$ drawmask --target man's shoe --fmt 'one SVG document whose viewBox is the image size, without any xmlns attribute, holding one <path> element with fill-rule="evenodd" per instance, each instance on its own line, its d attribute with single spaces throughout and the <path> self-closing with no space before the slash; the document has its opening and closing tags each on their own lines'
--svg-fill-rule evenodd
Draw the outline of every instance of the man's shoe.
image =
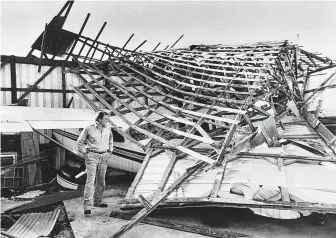
<svg viewBox="0 0 336 238">
<path fill-rule="evenodd" d="M 84 215 L 87 215 L 91 214 L 91 210 L 84 210 Z"/>
<path fill-rule="evenodd" d="M 94 207 L 99 207 L 104 208 L 108 207 L 108 205 L 103 203 L 99 204 L 95 204 Z"/>
</svg>

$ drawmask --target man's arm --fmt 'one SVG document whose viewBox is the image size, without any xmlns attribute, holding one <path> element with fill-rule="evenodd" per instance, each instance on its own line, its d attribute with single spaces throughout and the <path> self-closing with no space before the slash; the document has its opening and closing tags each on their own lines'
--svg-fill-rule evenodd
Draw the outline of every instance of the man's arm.
<svg viewBox="0 0 336 238">
<path fill-rule="evenodd" d="M 111 127 L 110 132 L 109 147 L 109 152 L 112 153 L 114 145 L 113 136 L 112 128 Z"/>
<path fill-rule="evenodd" d="M 84 154 L 86 154 L 87 150 L 85 147 L 85 143 L 87 138 L 88 133 L 88 129 L 87 128 L 89 127 L 85 127 L 79 136 L 78 141 L 77 139 L 77 144 L 79 152 L 80 152 Z"/>
</svg>

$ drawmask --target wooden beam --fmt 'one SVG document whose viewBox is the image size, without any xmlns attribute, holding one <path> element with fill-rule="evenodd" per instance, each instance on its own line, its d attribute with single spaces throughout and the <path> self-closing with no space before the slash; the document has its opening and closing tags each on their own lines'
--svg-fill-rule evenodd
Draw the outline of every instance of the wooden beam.
<svg viewBox="0 0 336 238">
<path fill-rule="evenodd" d="M 41 92 L 56 93 L 64 93 L 63 89 L 45 89 L 37 88 L 32 91 L 33 92 L 37 92 L 37 93 Z M 16 91 L 19 92 L 26 92 L 31 89 L 29 88 L 16 88 Z M 12 91 L 12 88 L 6 88 L 2 87 L 1 86 L 0 91 Z M 69 94 L 70 93 L 72 94 L 76 92 L 73 90 L 65 90 L 65 93 Z M 82 91 L 85 93 L 89 93 L 89 91 L 85 90 Z"/>
<path fill-rule="evenodd" d="M 200 162 L 187 169 L 185 173 L 184 173 L 171 185 L 162 193 L 160 197 L 153 199 L 154 200 L 150 202 L 151 207 L 149 211 L 145 208 L 143 209 L 127 223 L 121 227 L 118 231 L 111 236 L 112 238 L 116 238 L 122 236 L 123 234 L 131 229 L 144 218 L 148 215 L 162 202 L 174 191 L 187 179 L 193 174 L 197 171 L 203 166 L 205 165 L 205 162 Z"/>
<path fill-rule="evenodd" d="M 97 105 L 93 103 L 93 101 L 86 96 L 81 90 L 71 85 L 71 86 L 80 97 L 95 111 L 99 111 L 100 109 Z"/>
<path fill-rule="evenodd" d="M 67 61 L 71 55 L 78 42 L 78 40 L 81 35 L 83 31 L 90 16 L 90 13 L 88 13 L 83 24 L 82 25 L 77 37 L 76 38 L 76 39 L 70 51 L 69 52 L 69 53 L 66 58 L 65 61 Z"/>
<path fill-rule="evenodd" d="M 166 67 L 161 67 L 157 65 L 160 64 L 166 66 L 171 66 L 176 69 L 187 72 L 189 71 L 186 68 L 178 67 L 182 66 L 196 70 L 199 70 L 196 72 L 195 70 L 194 74 L 202 75 L 207 76 L 214 78 L 221 79 L 229 79 L 229 80 L 258 82 L 262 80 L 253 79 L 246 77 L 245 73 L 240 73 L 240 75 L 245 77 L 225 76 L 222 75 L 224 73 L 234 73 L 237 71 L 233 69 L 233 66 L 229 66 L 222 64 L 209 64 L 203 63 L 204 66 L 202 67 L 198 65 L 193 65 L 196 63 L 192 61 L 187 61 L 187 64 L 179 62 L 177 66 L 176 61 L 180 61 L 184 62 L 186 60 L 181 60 L 173 58 L 167 57 L 163 57 L 153 53 L 144 53 L 151 62 L 155 59 L 160 59 L 160 62 L 155 62 L 154 66 L 159 69 L 172 74 L 174 73 L 180 76 L 185 76 L 182 74 L 178 74 L 177 72 L 169 70 L 165 70 Z M 245 66 L 241 66 L 239 65 L 234 68 L 245 69 L 252 69 L 265 70 L 268 68 Z M 268 73 L 263 73 L 245 72 L 251 75 L 256 76 L 260 76 L 266 77 Z M 211 82 L 207 82 L 215 85 L 224 85 L 216 80 Z M 222 74 L 220 75 L 214 75 L 216 74 L 211 75 L 204 72 L 207 71 L 214 73 Z M 196 78 L 190 78 L 196 81 L 200 81 L 200 79 Z M 215 69 L 206 66 L 214 66 L 219 69 Z"/>
<path fill-rule="evenodd" d="M 310 75 L 321 71 L 335 67 L 336 67 L 336 64 L 334 64 L 327 66 L 318 68 L 318 69 L 310 71 L 308 71 L 308 75 Z"/>
<path fill-rule="evenodd" d="M 16 63 L 19 64 L 26 64 L 37 65 L 41 64 L 43 66 L 62 66 L 63 60 L 57 60 L 45 59 L 41 59 L 41 60 L 35 57 L 25 57 L 15 56 L 1 55 L 1 61 L 3 62 L 9 60 L 11 60 L 11 58 L 14 58 Z M 66 61 L 65 63 L 65 67 L 69 68 L 73 68 L 77 66 L 75 63 Z"/>
<path fill-rule="evenodd" d="M 147 42 L 147 40 L 144 41 L 132 51 L 132 53 L 136 52 L 139 48 Z"/>
<path fill-rule="evenodd" d="M 326 143 L 331 150 L 336 154 L 335 136 L 334 134 L 330 132 L 330 130 L 325 127 L 319 120 L 310 113 L 308 112 L 307 108 L 303 108 L 302 110 L 302 114 L 305 119 L 309 124 L 322 138 Z"/>
<path fill-rule="evenodd" d="M 334 204 L 303 202 L 296 202 L 274 201 L 262 200 L 264 201 L 246 200 L 248 199 L 236 201 L 238 199 L 218 198 L 208 198 L 190 197 L 188 198 L 177 198 L 167 199 L 158 206 L 161 208 L 171 208 L 196 207 L 222 207 L 245 208 L 264 208 L 289 210 L 318 212 L 325 213 L 336 213 L 336 205 Z M 122 210 L 131 209 L 138 209 L 143 207 L 136 198 L 132 200 L 123 200 L 119 202 Z M 137 214 L 136 218 L 134 217 L 133 221 L 139 216 Z"/>
<path fill-rule="evenodd" d="M 109 43 L 106 47 L 105 45 L 105 50 L 103 52 L 99 61 L 102 61 L 103 57 L 104 57 L 109 46 Z"/>
<path fill-rule="evenodd" d="M 163 190 L 168 180 L 169 176 L 170 176 L 175 164 L 177 160 L 177 157 L 175 152 L 173 152 L 173 155 L 161 179 L 157 189 L 156 190 L 153 195 L 153 198 L 159 196 L 160 194 Z"/>
<path fill-rule="evenodd" d="M 56 66 L 52 66 L 49 70 L 42 75 L 24 94 L 20 96 L 21 97 L 17 100 L 20 100 L 24 98 L 38 86 L 46 77 L 47 76 L 56 68 Z"/>
<path fill-rule="evenodd" d="M 245 103 L 240 100 L 235 100 L 231 99 L 221 98 L 209 96 L 196 94 L 194 93 L 181 90 L 175 88 L 165 83 L 163 83 L 133 68 L 125 64 L 121 63 L 120 62 L 121 65 L 146 78 L 162 86 L 170 89 L 178 93 L 181 93 L 185 95 L 194 96 L 198 97 L 203 98 L 206 100 L 212 100 L 222 102 L 228 102 L 240 104 L 245 105 L 250 105 L 247 103 Z M 144 83 L 140 81 L 139 81 L 136 79 L 139 83 Z M 145 67 L 141 66 L 139 66 L 143 68 Z M 125 71 L 121 70 L 122 71 L 125 73 Z M 154 71 L 148 70 L 152 72 Z"/>
<path fill-rule="evenodd" d="M 83 61 L 84 63 L 86 60 L 86 59 L 90 53 L 94 45 L 97 43 L 99 44 L 97 41 L 104 29 L 107 23 L 108 22 L 104 22 L 104 23 L 97 35 L 93 42 L 93 43 L 86 55 Z"/>
<path fill-rule="evenodd" d="M 41 61 L 43 54 L 45 50 L 45 43 L 46 39 L 47 31 L 48 24 L 46 22 L 45 27 L 45 29 L 43 33 L 43 35 L 41 47 L 40 52 L 41 50 L 40 55 L 40 61 Z M 41 65 L 39 65 L 38 69 L 38 73 L 42 72 L 41 71 Z"/>
<path fill-rule="evenodd" d="M 16 62 L 14 57 L 11 57 L 10 63 L 11 77 L 11 98 L 12 104 L 14 104 L 18 102 L 17 95 L 17 88 L 16 71 Z"/>
<path fill-rule="evenodd" d="M 125 48 L 132 38 L 133 38 L 134 34 L 132 34 L 128 39 L 121 49 L 121 51 L 120 49 L 116 57 L 120 56 L 119 55 Z M 113 55 L 113 53 L 115 50 L 115 48 L 112 53 Z"/>
<path fill-rule="evenodd" d="M 84 77 L 80 75 L 80 77 L 83 81 L 84 82 L 84 86 L 97 98 L 98 98 L 103 105 L 118 116 L 126 123 L 131 127 L 133 127 L 132 123 L 129 121 L 113 107 L 107 102 L 94 90 L 86 83 L 87 81 Z M 122 131 L 113 121 L 109 119 L 109 122 L 113 128 L 119 132 L 122 135 L 137 145 L 142 148 L 144 148 L 144 145 L 143 145 L 139 142 L 127 134 Z M 100 110 L 91 100 L 77 89 L 73 87 L 78 94 L 96 111 Z M 147 133 L 144 129 L 137 127 L 137 130 L 140 130 L 142 133 L 147 134 Z M 95 80 L 89 72 L 87 73 L 90 75 L 91 79 Z M 96 83 L 100 84 L 97 80 Z"/>
<path fill-rule="evenodd" d="M 222 168 L 221 166 L 222 172 L 221 170 L 219 174 L 217 174 L 213 187 L 211 191 L 210 197 L 215 198 L 217 198 L 218 194 L 219 189 L 220 190 L 225 173 L 226 167 L 228 162 L 232 161 L 232 158 L 239 152 L 244 149 L 249 148 L 251 144 L 250 145 L 251 139 L 253 139 L 257 134 L 256 130 L 255 132 L 247 136 L 234 146 L 231 150 L 229 154 L 225 156 L 224 160 L 222 163 Z"/>
<path fill-rule="evenodd" d="M 71 105 L 73 101 L 74 97 L 71 97 L 71 98 L 67 105 L 66 104 L 66 108 L 70 108 Z"/>
<path fill-rule="evenodd" d="M 148 210 L 150 210 L 152 207 L 148 201 L 142 196 L 144 195 L 139 194 L 137 197 L 137 198 L 142 205 Z"/>
<path fill-rule="evenodd" d="M 161 43 L 159 42 L 154 48 L 152 51 L 155 51 Z"/>
<path fill-rule="evenodd" d="M 140 114 L 131 107 L 127 105 L 103 85 L 96 80 L 85 67 L 81 62 L 78 62 L 81 67 L 87 72 L 91 79 L 95 81 L 97 85 L 98 85 L 110 96 L 133 112 L 135 115 L 144 120 L 159 128 L 174 132 L 179 135 L 187 136 L 191 138 L 206 142 L 207 143 L 211 141 L 207 138 L 205 138 L 195 135 L 174 129 L 169 128 L 156 123 Z M 133 124 L 117 111 L 98 94 L 87 85 L 86 84 L 88 90 L 90 90 L 108 109 L 112 111 L 122 119 L 126 123 L 132 128 L 150 137 L 163 143 L 172 144 L 163 138 L 145 130 Z M 213 160 L 208 159 L 208 157 L 179 145 L 175 147 L 183 152 L 207 162 L 212 164 Z M 132 139 L 135 143 L 140 144 L 143 149 L 143 147 L 140 143 Z M 91 68 L 87 64 L 86 67 Z M 143 103 L 142 106 L 146 106 Z M 101 75 L 105 77 L 105 75 Z M 142 104 L 138 102 L 140 105 Z"/>
<path fill-rule="evenodd" d="M 336 163 L 336 160 L 328 156 L 329 157 L 317 157 L 319 156 L 313 157 L 304 156 L 294 155 L 286 155 L 276 154 L 264 153 L 246 152 L 240 152 L 236 155 L 243 158 L 262 159 L 266 157 L 277 158 L 282 158 L 286 160 L 289 159 L 296 159 L 299 161 L 312 161 L 331 162 Z"/>
<path fill-rule="evenodd" d="M 330 75 L 327 79 L 324 79 L 326 80 L 322 82 L 319 87 L 317 87 L 311 95 L 307 98 L 306 97 L 305 103 L 306 103 L 318 92 L 321 87 L 322 87 L 331 79 L 336 75 L 336 71 Z"/>
<path fill-rule="evenodd" d="M 135 80 L 139 83 L 148 88 L 149 88 L 154 91 L 161 94 L 163 96 L 185 103 L 208 108 L 215 109 L 219 111 L 225 111 L 239 113 L 245 113 L 245 111 L 231 108 L 218 106 L 214 106 L 210 104 L 209 105 L 207 104 L 195 102 L 190 100 L 186 100 L 179 97 L 169 95 L 175 90 L 180 93 L 186 92 L 179 89 L 181 85 L 179 85 L 176 87 L 171 87 L 170 85 L 164 84 L 155 80 L 156 79 L 149 78 L 154 84 L 158 83 L 164 87 L 167 87 L 173 90 L 167 94 L 146 83 L 142 81 L 136 77 L 134 75 L 130 74 L 119 67 L 115 64 L 112 63 L 112 65 L 127 75 Z M 223 97 L 224 102 L 229 101 L 235 103 L 241 103 L 243 102 L 229 99 L 224 99 Z M 199 94 L 193 93 L 192 92 L 191 96 L 195 97 L 199 97 Z M 223 102 L 221 100 L 215 97 L 211 97 L 212 100 L 213 99 L 218 100 L 219 102 Z M 140 74 L 141 76 L 145 76 L 145 74 L 140 73 L 142 72 L 137 71 L 136 73 Z"/>
<path fill-rule="evenodd" d="M 67 1 L 64 5 L 60 11 L 57 15 L 57 16 L 61 16 L 65 9 L 68 7 L 71 9 L 73 2 L 74 1 Z"/>
<path fill-rule="evenodd" d="M 173 44 L 170 48 L 171 49 L 181 40 L 184 35 L 181 35 Z"/>
<path fill-rule="evenodd" d="M 65 69 L 65 65 L 63 62 L 62 67 L 62 90 L 63 98 L 62 96 L 63 102 L 63 108 L 66 108 L 67 95 L 66 94 L 66 84 Z"/>
<path fill-rule="evenodd" d="M 37 133 L 38 134 L 46 138 L 60 147 L 63 148 L 68 151 L 75 155 L 76 155 L 84 159 L 84 158 L 79 155 L 69 148 L 58 142 L 52 138 L 39 131 L 32 127 L 32 125 L 27 121 L 30 125 L 32 128 L 35 134 Z"/>
<path fill-rule="evenodd" d="M 4 61 L 1 57 L 1 68 L 2 68 L 8 63 L 10 63 L 12 57 L 7 57 L 9 58 L 5 58 Z"/>
<path fill-rule="evenodd" d="M 298 48 L 296 46 L 294 49 L 294 54 L 295 70 L 295 76 L 297 80 L 298 77 L 298 64 L 299 52 L 300 52 Z"/>
<path fill-rule="evenodd" d="M 306 55 L 316 59 L 324 63 L 326 63 L 330 62 L 330 61 L 324 58 L 318 56 L 314 54 L 301 49 L 300 48 L 300 53 L 302 53 Z"/>
<path fill-rule="evenodd" d="M 316 88 L 308 90 L 305 90 L 303 93 L 305 94 L 314 92 L 315 90 L 320 91 L 322 91 L 326 89 L 336 88 L 336 84 L 332 85 L 330 85 Z"/>
<path fill-rule="evenodd" d="M 56 159 L 55 162 L 55 168 L 56 170 L 60 170 L 61 166 L 65 164 L 65 149 L 62 147 L 58 146 L 54 149 L 56 149 L 55 158 Z"/>
<path fill-rule="evenodd" d="M 66 12 L 64 16 L 64 17 L 66 20 L 71 9 L 74 2 L 75 1 L 68 1 L 69 3 L 69 5 Z"/>
<path fill-rule="evenodd" d="M 146 155 L 144 161 L 142 163 L 141 167 L 137 173 L 137 174 L 134 180 L 133 180 L 132 184 L 128 190 L 126 195 L 125 198 L 127 199 L 131 198 L 135 190 L 135 189 L 140 181 L 149 162 L 153 151 L 153 149 L 148 149 L 150 150 L 146 151 Z"/>
<path fill-rule="evenodd" d="M 34 132 L 21 132 L 20 135 L 21 140 L 21 144 L 22 156 L 29 156 L 37 154 L 39 154 L 39 139 L 38 135 Z M 25 167 L 24 180 L 25 185 L 29 186 L 41 183 L 41 170 L 39 170 L 36 164 L 29 164 Z M 22 160 L 25 161 L 24 157 Z"/>
</svg>

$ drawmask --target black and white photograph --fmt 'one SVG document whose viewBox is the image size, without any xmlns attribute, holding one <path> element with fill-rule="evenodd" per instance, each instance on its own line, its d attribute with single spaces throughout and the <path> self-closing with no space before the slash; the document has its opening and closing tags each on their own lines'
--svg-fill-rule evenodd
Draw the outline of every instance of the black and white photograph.
<svg viewBox="0 0 336 238">
<path fill-rule="evenodd" d="M 0 5 L 0 52 L 1 56 L 0 101 L 1 238 L 207 238 L 336 238 L 336 1 L 162 1 L 26 0 L 1 0 Z"/>
</svg>

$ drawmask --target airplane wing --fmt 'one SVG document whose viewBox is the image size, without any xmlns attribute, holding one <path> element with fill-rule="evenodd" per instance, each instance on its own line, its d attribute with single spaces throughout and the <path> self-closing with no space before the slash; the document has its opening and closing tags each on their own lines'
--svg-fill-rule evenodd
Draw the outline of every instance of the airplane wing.
<svg viewBox="0 0 336 238">
<path fill-rule="evenodd" d="M 32 107 L 7 106 L 0 106 L 0 112 L 1 126 L 0 131 L 1 133 L 6 132 L 17 132 L 32 131 L 31 125 L 35 129 L 50 129 L 73 128 L 82 128 L 93 123 L 95 114 L 95 112 L 91 110 L 85 109 L 52 108 Z"/>
</svg>

